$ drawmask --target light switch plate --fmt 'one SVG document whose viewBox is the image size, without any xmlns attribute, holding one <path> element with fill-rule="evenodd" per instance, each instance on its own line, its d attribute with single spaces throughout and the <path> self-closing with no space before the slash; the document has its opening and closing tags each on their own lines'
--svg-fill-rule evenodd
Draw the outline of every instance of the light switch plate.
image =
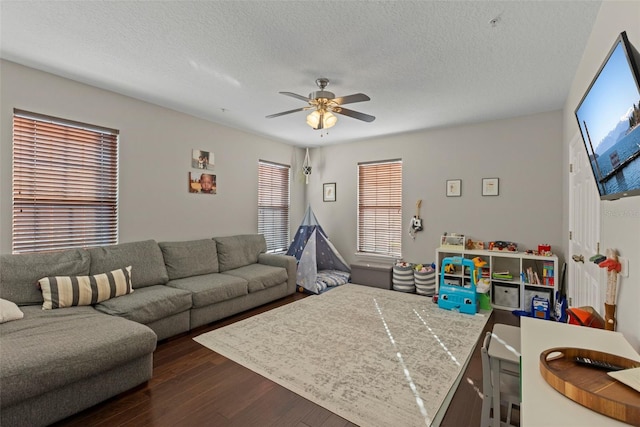
<svg viewBox="0 0 640 427">
<path fill-rule="evenodd" d="M 618 259 L 621 265 L 621 269 L 620 273 L 621 277 L 629 277 L 629 260 L 628 258 L 619 256 Z"/>
</svg>

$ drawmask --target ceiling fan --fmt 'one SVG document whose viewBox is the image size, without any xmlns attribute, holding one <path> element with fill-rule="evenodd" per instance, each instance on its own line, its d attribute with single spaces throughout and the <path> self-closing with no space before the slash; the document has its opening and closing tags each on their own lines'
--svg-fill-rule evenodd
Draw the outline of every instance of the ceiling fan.
<svg viewBox="0 0 640 427">
<path fill-rule="evenodd" d="M 333 113 L 344 115 L 367 122 L 371 122 L 375 120 L 374 116 L 344 108 L 341 105 L 371 100 L 368 95 L 360 93 L 336 98 L 334 93 L 324 90 L 329 83 L 329 79 L 325 78 L 317 78 L 316 83 L 320 90 L 310 93 L 308 98 L 291 92 L 278 92 L 281 94 L 293 97 L 307 102 L 308 106 L 303 107 L 270 115 L 265 118 L 272 118 L 300 111 L 313 110 L 307 117 L 307 124 L 317 130 L 330 128 L 337 122 L 337 118 Z"/>
</svg>

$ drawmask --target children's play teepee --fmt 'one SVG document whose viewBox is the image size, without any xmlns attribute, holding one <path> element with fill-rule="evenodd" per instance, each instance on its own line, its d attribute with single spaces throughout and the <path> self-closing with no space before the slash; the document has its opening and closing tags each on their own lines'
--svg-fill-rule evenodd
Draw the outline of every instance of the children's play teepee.
<svg viewBox="0 0 640 427">
<path fill-rule="evenodd" d="M 350 277 L 350 268 L 334 246 L 329 240 L 314 214 L 309 205 L 293 241 L 288 250 L 287 255 L 295 256 L 298 261 L 297 278 L 297 285 L 305 290 L 317 294 L 322 292 L 333 286 L 341 285 L 348 282 Z"/>
</svg>

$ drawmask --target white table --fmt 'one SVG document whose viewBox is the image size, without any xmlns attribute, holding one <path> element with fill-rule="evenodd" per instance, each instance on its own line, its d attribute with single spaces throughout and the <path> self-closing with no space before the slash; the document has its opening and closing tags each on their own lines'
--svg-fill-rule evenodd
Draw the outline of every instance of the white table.
<svg viewBox="0 0 640 427">
<path fill-rule="evenodd" d="M 560 426 L 565 427 L 576 426 L 624 426 L 628 425 L 593 411 L 571 400 L 555 390 L 546 382 L 540 373 L 539 364 L 540 353 L 550 348 L 559 347 L 571 347 L 591 349 L 619 355 L 634 360 L 640 361 L 640 356 L 627 341 L 621 333 L 531 318 L 522 317 L 521 322 L 521 382 L 522 388 L 521 425 L 528 427 L 543 426 L 548 427 Z"/>
<path fill-rule="evenodd" d="M 520 327 L 502 324 L 495 324 L 492 331 L 492 336 L 489 345 L 488 351 L 491 367 L 491 373 L 493 388 L 493 400 L 494 414 L 492 423 L 494 427 L 500 427 L 500 372 L 505 371 L 509 371 L 514 373 L 519 376 L 519 372 L 521 339 Z"/>
</svg>

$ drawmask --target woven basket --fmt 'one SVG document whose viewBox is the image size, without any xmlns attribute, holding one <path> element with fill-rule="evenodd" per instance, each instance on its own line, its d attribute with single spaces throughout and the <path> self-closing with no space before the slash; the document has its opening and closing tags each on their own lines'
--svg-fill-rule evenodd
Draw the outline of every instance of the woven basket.
<svg viewBox="0 0 640 427">
<path fill-rule="evenodd" d="M 413 269 L 413 265 L 409 264 L 408 266 L 401 266 L 397 265 L 393 267 L 393 272 L 392 281 L 394 290 L 402 292 L 415 293 L 415 287 Z"/>
<path fill-rule="evenodd" d="M 420 295 L 432 296 L 435 295 L 436 285 L 435 276 L 435 269 L 429 268 L 427 272 L 420 272 L 414 269 L 414 281 L 416 289 L 416 293 Z"/>
</svg>

